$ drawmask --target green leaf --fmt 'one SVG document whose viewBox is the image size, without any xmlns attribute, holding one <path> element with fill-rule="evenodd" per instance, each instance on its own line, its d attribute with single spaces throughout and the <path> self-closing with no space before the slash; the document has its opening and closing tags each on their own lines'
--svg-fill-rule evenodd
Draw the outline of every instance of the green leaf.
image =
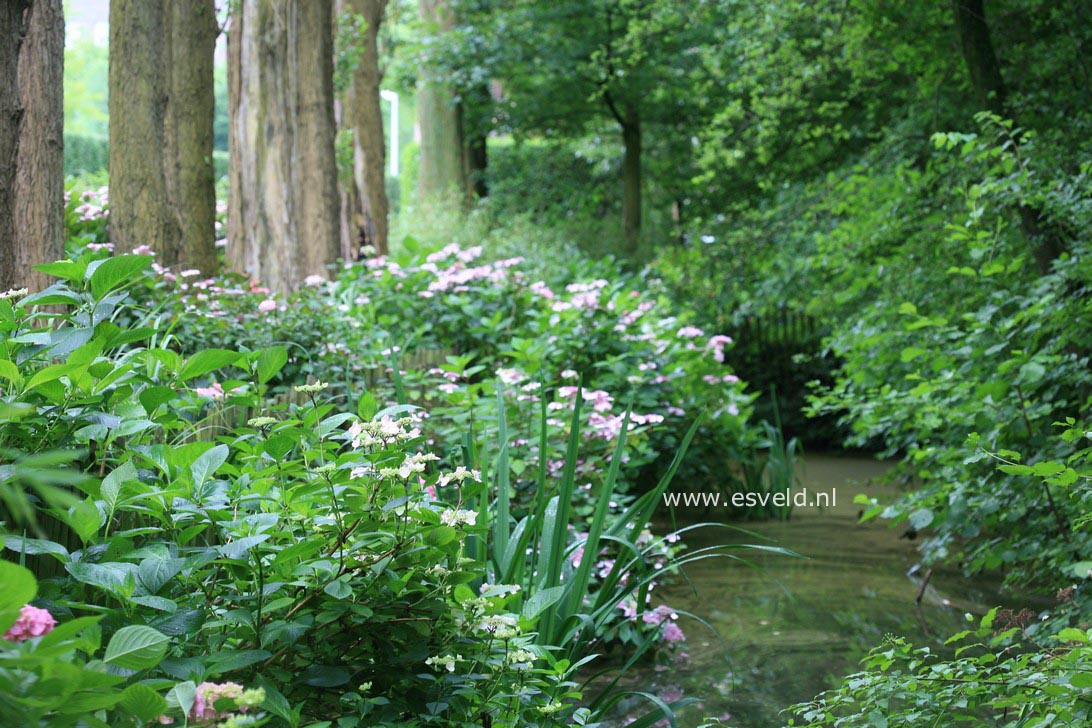
<svg viewBox="0 0 1092 728">
<path fill-rule="evenodd" d="M 285 434 L 274 434 L 266 442 L 263 447 L 266 453 L 275 460 L 280 461 L 292 450 L 296 443 L 295 438 Z"/>
<path fill-rule="evenodd" d="M 178 708 L 184 714 L 189 714 L 193 707 L 196 701 L 196 685 L 191 681 L 185 681 L 177 684 L 167 693 L 166 700 L 169 706 Z"/>
<path fill-rule="evenodd" d="M 442 546 L 453 541 L 457 538 L 458 532 L 452 527 L 444 525 L 440 525 L 429 530 L 424 533 L 423 539 L 426 544 L 436 547 Z"/>
<path fill-rule="evenodd" d="M 341 600 L 350 598 L 352 595 L 352 590 L 349 584 L 341 579 L 329 582 L 324 586 L 323 591 L 333 598 Z"/>
<path fill-rule="evenodd" d="M 148 595 L 155 594 L 169 581 L 180 572 L 185 565 L 185 560 L 180 558 L 149 558 L 142 561 L 137 570 L 137 582 Z"/>
<path fill-rule="evenodd" d="M 17 366 L 10 360 L 4 359 L 0 361 L 0 376 L 10 382 L 16 389 L 22 389 L 23 378 Z"/>
<path fill-rule="evenodd" d="M 101 300 L 105 295 L 118 286 L 127 281 L 135 279 L 137 273 L 147 268 L 153 259 L 151 255 L 122 255 L 112 257 L 103 261 L 90 272 L 90 285 L 92 295 L 96 301 Z"/>
<path fill-rule="evenodd" d="M 172 388 L 164 386 L 153 386 L 141 392 L 138 398 L 146 413 L 150 415 L 160 406 L 178 396 L 177 392 Z"/>
<path fill-rule="evenodd" d="M 522 616 L 530 620 L 534 620 L 544 611 L 559 601 L 565 594 L 567 586 L 556 586 L 537 591 L 527 599 L 523 606 L 522 612 Z"/>
<path fill-rule="evenodd" d="M 220 554 L 226 558 L 233 559 L 241 559 L 252 549 L 259 544 L 269 539 L 271 535 L 267 533 L 240 538 L 223 545 L 216 547 Z"/>
<path fill-rule="evenodd" d="M 18 618 L 21 608 L 33 599 L 37 591 L 37 584 L 32 572 L 22 566 L 6 561 L 0 561 L 0 583 L 3 587 L 0 591 L 0 634 L 6 631 Z"/>
<path fill-rule="evenodd" d="M 1042 380 L 1046 373 L 1046 368 L 1038 362 L 1031 361 L 1020 367 L 1020 377 L 1024 382 L 1033 384 Z"/>
<path fill-rule="evenodd" d="M 280 718 L 290 725 L 297 725 L 298 718 L 285 697 L 272 682 L 259 675 L 255 685 L 265 690 L 266 698 L 261 707 L 262 709 Z"/>
<path fill-rule="evenodd" d="M 137 471 L 131 460 L 127 460 L 103 479 L 100 493 L 106 505 L 108 516 L 112 517 L 117 505 L 123 485 L 130 482 L 138 481 Z"/>
<path fill-rule="evenodd" d="M 228 459 L 229 449 L 226 444 L 219 444 L 201 454 L 190 467 L 195 487 L 200 488 L 210 476 L 214 474 L 224 463 Z"/>
<path fill-rule="evenodd" d="M 927 350 L 917 347 L 906 347 L 900 352 L 900 362 L 907 363 L 928 352 Z"/>
<path fill-rule="evenodd" d="M 150 722 L 166 712 L 168 708 L 167 701 L 153 689 L 141 683 L 137 683 L 130 686 L 123 691 L 120 703 L 124 708 L 132 713 L 144 722 Z"/>
<path fill-rule="evenodd" d="M 282 346 L 275 346 L 261 351 L 258 357 L 257 366 L 257 377 L 259 383 L 264 384 L 267 382 L 281 370 L 288 361 L 288 354 L 286 348 Z"/>
<path fill-rule="evenodd" d="M 336 687 L 347 683 L 352 675 L 348 671 L 338 667 L 322 665 L 312 665 L 300 673 L 298 680 L 301 684 L 317 687 Z"/>
<path fill-rule="evenodd" d="M 88 498 L 73 508 L 68 517 L 68 523 L 80 538 L 83 543 L 87 544 L 98 532 L 102 524 L 102 516 L 93 500 Z"/>
<path fill-rule="evenodd" d="M 236 364 L 242 355 L 236 351 L 216 349 L 208 349 L 199 352 L 190 357 L 182 367 L 178 375 L 178 380 L 184 382 L 208 373 L 212 371 Z"/>
<path fill-rule="evenodd" d="M 137 568 L 135 564 L 120 562 L 110 562 L 98 564 L 80 561 L 67 563 L 65 567 L 69 574 L 78 581 L 86 584 L 113 592 L 126 592 L 129 588 L 130 582 L 134 577 Z"/>
<path fill-rule="evenodd" d="M 17 553 L 24 553 L 28 555 L 36 555 L 47 554 L 55 556 L 64 563 L 69 557 L 69 551 L 61 544 L 50 540 L 26 538 L 11 535 L 2 537 L 4 547 Z"/>
<path fill-rule="evenodd" d="M 144 626 L 126 626 L 116 632 L 107 647 L 104 658 L 106 664 L 130 670 L 143 670 L 156 666 L 165 656 L 169 643 L 169 638 L 155 629 Z"/>
<path fill-rule="evenodd" d="M 1074 628 L 1065 628 L 1058 633 L 1057 637 L 1060 641 L 1067 642 L 1078 642 L 1084 644 L 1089 644 L 1090 640 L 1088 634 L 1085 630 Z"/>
<path fill-rule="evenodd" d="M 27 383 L 25 389 L 28 391 L 34 390 L 43 384 L 55 381 L 61 378 L 77 371 L 78 367 L 65 363 L 48 366 L 35 373 Z"/>
<path fill-rule="evenodd" d="M 374 396 L 366 390 L 359 398 L 357 406 L 357 413 L 362 420 L 369 422 L 378 410 L 378 403 Z"/>
<path fill-rule="evenodd" d="M 272 653 L 266 650 L 231 650 L 213 654 L 208 656 L 208 670 L 210 675 L 218 675 L 242 669 L 266 660 L 272 657 Z"/>
<path fill-rule="evenodd" d="M 72 281 L 79 281 L 83 279 L 86 271 L 86 263 L 68 260 L 63 260 L 34 266 L 34 270 L 45 273 L 48 275 Z"/>
</svg>

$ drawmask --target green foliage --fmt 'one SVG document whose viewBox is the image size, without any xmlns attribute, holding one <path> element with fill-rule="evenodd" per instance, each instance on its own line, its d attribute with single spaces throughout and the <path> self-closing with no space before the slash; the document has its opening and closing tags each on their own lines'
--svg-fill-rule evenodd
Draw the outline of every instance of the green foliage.
<svg viewBox="0 0 1092 728">
<path fill-rule="evenodd" d="M 95 172 L 106 169 L 108 165 L 108 143 L 106 137 L 93 136 L 76 134 L 71 132 L 64 135 L 64 172 L 66 176 Z"/>
<path fill-rule="evenodd" d="M 86 37 L 67 42 L 64 53 L 64 127 L 66 132 L 78 138 L 94 138 L 105 139 L 108 134 L 108 52 L 106 45 L 98 45 L 90 38 Z M 66 174 L 72 173 L 66 165 Z"/>
<path fill-rule="evenodd" d="M 647 621 L 645 596 L 657 577 L 704 552 L 673 559 L 680 547 L 652 537 L 646 525 L 699 426 L 648 442 L 659 416 L 615 413 L 612 395 L 545 378 L 555 357 L 648 407 L 669 397 L 711 397 L 745 409 L 748 399 L 737 382 L 703 383 L 707 355 L 699 332 L 677 333 L 675 319 L 644 317 L 654 304 L 629 283 L 583 282 L 559 295 L 517 273 L 518 260 L 469 265 L 481 253 L 451 247 L 412 267 L 381 260 L 345 271 L 338 282 L 307 287 L 282 311 L 257 310 L 268 292 L 233 280 L 190 282 L 152 264 L 153 255 L 108 256 L 101 240 L 103 190 L 70 203 L 79 256 L 41 267 L 60 281 L 40 293 L 0 298 L 0 445 L 7 463 L 0 471 L 0 495 L 10 516 L 1 539 L 9 554 L 40 571 L 61 570 L 63 575 L 41 581 L 36 601 L 60 623 L 50 635 L 0 649 L 0 658 L 15 676 L 85 671 L 62 692 L 47 679 L 17 684 L 8 696 L 28 725 L 61 724 L 69 718 L 119 726 L 164 715 L 200 722 L 203 709 L 225 714 L 260 705 L 235 721 L 299 725 L 308 720 L 469 724 L 487 713 L 499 724 L 590 724 L 621 696 L 609 690 L 583 708 L 575 671 L 586 666 L 603 640 L 630 642 L 644 652 L 664 638 L 662 613 Z M 433 404 L 429 437 L 414 405 L 383 406 L 381 390 L 366 391 L 359 362 L 347 361 L 333 340 L 392 364 L 396 396 Z M 476 354 L 452 356 L 433 373 L 401 372 L 394 340 L 415 346 L 448 341 Z M 678 452 L 657 489 L 627 497 L 620 475 L 677 445 Z M 307 359 L 275 338 L 327 321 L 325 355 Z M 501 344 L 496 327 L 512 328 L 513 303 L 529 336 L 548 329 L 557 337 L 544 348 L 520 336 Z M 635 362 L 656 362 L 668 381 L 639 387 L 624 375 Z M 507 428 L 538 409 L 536 450 Z M 707 426 L 738 434 L 743 416 L 722 406 Z M 595 363 L 607 361 L 620 325 L 636 334 L 602 376 Z M 36 596 L 9 578 L 14 608 Z M 206 317 L 187 316 L 192 295 L 204 297 Z M 650 697 L 653 713 L 670 717 L 678 707 Z M 358 403 L 355 413 L 330 403 L 329 396 Z M 553 421 L 556 408 L 572 412 L 568 421 Z M 422 292 L 447 299 L 440 311 Z M 564 458 L 549 456 L 564 441 Z M 91 703 L 78 696 L 95 687 Z M 217 336 L 217 349 L 199 342 Z"/>
<path fill-rule="evenodd" d="M 963 724 L 1020 727 L 1086 724 L 1092 717 L 1086 691 L 1092 684 L 1092 649 L 1086 629 L 1066 628 L 1047 638 L 1051 644 L 1025 650 L 1030 637 L 1017 616 L 992 610 L 982 619 L 977 628 L 959 633 L 948 640 L 948 645 L 957 645 L 955 659 L 942 659 L 929 647 L 916 647 L 900 637 L 889 636 L 883 645 L 875 648 L 863 662 L 864 671 L 848 677 L 842 687 L 822 694 L 814 701 L 789 708 L 802 722 L 789 721 L 790 725 L 809 726 L 864 725 L 873 726 Z"/>
<path fill-rule="evenodd" d="M 109 145 L 107 136 L 88 135 L 66 132 L 64 136 L 64 176 L 74 176 L 107 171 L 109 158 Z M 228 155 L 226 151 L 216 150 L 213 153 L 214 175 L 218 179 L 227 175 Z"/>
</svg>

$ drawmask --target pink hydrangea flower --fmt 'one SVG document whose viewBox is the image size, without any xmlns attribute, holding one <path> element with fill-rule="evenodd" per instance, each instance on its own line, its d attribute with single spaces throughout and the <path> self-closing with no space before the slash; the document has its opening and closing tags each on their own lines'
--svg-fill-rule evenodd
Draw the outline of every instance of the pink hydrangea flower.
<svg viewBox="0 0 1092 728">
<path fill-rule="evenodd" d="M 241 685 L 229 682 L 220 684 L 205 682 L 198 685 L 196 692 L 196 699 L 190 714 L 190 719 L 196 722 L 209 723 L 228 716 L 232 711 L 219 712 L 214 708 L 217 701 L 224 698 L 236 699 L 242 696 L 244 689 Z M 241 712 L 246 712 L 246 706 L 240 706 L 237 710 Z"/>
<path fill-rule="evenodd" d="M 732 343 L 731 337 L 723 335 L 714 335 L 708 340 L 707 349 L 712 349 L 714 360 L 719 363 L 723 363 L 725 359 L 724 352 L 725 346 Z"/>
<path fill-rule="evenodd" d="M 200 396 L 205 397 L 209 397 L 215 399 L 219 399 L 223 398 L 225 393 L 220 382 L 215 382 L 209 387 L 198 387 L 194 388 L 194 392 Z"/>
<path fill-rule="evenodd" d="M 699 328 L 692 326 L 684 326 L 678 330 L 677 337 L 682 338 L 695 338 L 703 336 L 704 332 Z"/>
<path fill-rule="evenodd" d="M 679 626 L 674 622 L 668 622 L 664 623 L 662 630 L 662 636 L 665 641 L 671 643 L 677 643 L 685 640 L 685 635 Z"/>
<path fill-rule="evenodd" d="M 19 642 L 36 637 L 40 637 L 52 631 L 56 625 L 56 621 L 47 610 L 28 605 L 24 605 L 16 622 L 4 633 L 3 638 L 10 641 Z"/>
<path fill-rule="evenodd" d="M 273 311 L 277 309 L 277 304 L 275 300 L 271 299 L 267 299 L 258 304 L 258 311 L 264 313 Z"/>
</svg>

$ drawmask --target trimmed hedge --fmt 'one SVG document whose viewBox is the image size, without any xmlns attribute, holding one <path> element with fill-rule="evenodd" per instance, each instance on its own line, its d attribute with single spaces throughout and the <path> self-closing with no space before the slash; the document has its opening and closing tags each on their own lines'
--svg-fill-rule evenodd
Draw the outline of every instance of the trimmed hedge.
<svg viewBox="0 0 1092 728">
<path fill-rule="evenodd" d="M 64 136 L 64 175 L 70 176 L 97 172 L 108 169 L 108 138 L 99 136 L 67 133 Z M 228 168 L 228 152 L 218 150 L 213 152 L 214 174 L 217 179 L 226 176 Z"/>
</svg>

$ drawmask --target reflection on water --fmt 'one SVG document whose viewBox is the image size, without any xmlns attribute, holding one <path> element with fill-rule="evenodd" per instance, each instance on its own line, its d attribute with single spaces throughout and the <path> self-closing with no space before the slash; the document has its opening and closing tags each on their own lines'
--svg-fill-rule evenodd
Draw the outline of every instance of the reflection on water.
<svg viewBox="0 0 1092 728">
<path fill-rule="evenodd" d="M 625 684 L 675 698 L 680 693 L 703 698 L 704 705 L 687 708 L 680 716 L 680 725 L 697 725 L 703 716 L 732 715 L 727 724 L 743 728 L 781 726 L 787 718 L 778 711 L 839 683 L 842 676 L 855 670 L 862 655 L 890 632 L 939 646 L 945 637 L 965 627 L 964 613 L 980 614 L 1001 601 L 992 584 L 964 579 L 957 573 L 936 571 L 926 590 L 920 615 L 914 603 L 922 581 L 909 573 L 919 557 L 914 545 L 880 521 L 857 525 L 859 506 L 852 503 L 854 495 L 863 492 L 886 499 L 891 491 L 868 483 L 888 466 L 862 457 L 808 456 L 803 479 L 809 491 L 837 491 L 836 506 L 825 509 L 796 509 L 790 522 L 741 523 L 742 527 L 771 540 L 765 541 L 725 528 L 705 529 L 689 533 L 685 540 L 691 549 L 729 542 L 769 543 L 793 550 L 803 559 L 750 551 L 749 559 L 761 570 L 727 559 L 707 559 L 687 566 L 686 577 L 656 589 L 657 600 L 705 619 L 717 633 L 682 615 L 679 621 L 688 638 L 689 663 L 658 670 L 651 666 L 631 672 Z M 698 510 L 676 514 L 676 525 L 718 520 L 716 514 Z M 657 532 L 672 528 L 665 513 Z"/>
</svg>

